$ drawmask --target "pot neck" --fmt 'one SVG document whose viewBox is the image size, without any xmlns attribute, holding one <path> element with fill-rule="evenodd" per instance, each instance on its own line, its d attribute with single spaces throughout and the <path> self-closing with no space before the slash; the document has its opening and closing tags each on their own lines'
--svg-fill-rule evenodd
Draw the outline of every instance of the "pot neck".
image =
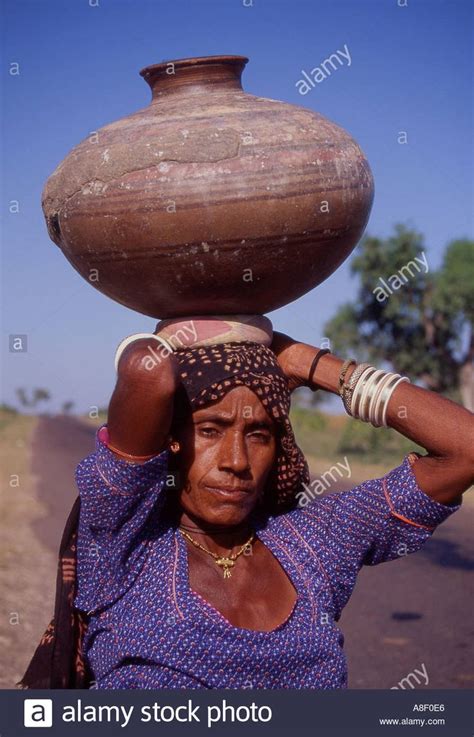
<svg viewBox="0 0 474 737">
<path fill-rule="evenodd" d="M 215 90 L 223 90 L 227 89 L 242 90 L 241 74 L 249 58 L 241 56 L 210 56 L 195 58 L 172 60 L 143 68 L 140 73 L 152 90 L 152 103 L 166 96 L 178 93 L 185 94 L 208 94 Z"/>
</svg>

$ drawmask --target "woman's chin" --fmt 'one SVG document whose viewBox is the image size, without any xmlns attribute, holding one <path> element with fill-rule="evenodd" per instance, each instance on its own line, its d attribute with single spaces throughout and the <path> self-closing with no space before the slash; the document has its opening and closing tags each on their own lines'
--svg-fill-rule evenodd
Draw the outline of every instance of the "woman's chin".
<svg viewBox="0 0 474 737">
<path fill-rule="evenodd" d="M 209 527 L 213 526 L 218 527 L 235 527 L 244 524 L 252 511 L 241 507 L 238 507 L 234 504 L 224 502 L 217 508 L 202 510 L 183 510 L 193 517 L 199 525 L 200 522 L 203 526 Z"/>
</svg>

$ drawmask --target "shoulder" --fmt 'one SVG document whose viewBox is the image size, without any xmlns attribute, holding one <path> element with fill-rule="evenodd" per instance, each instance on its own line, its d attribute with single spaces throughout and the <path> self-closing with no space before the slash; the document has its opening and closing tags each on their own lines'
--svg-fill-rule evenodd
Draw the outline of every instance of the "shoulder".
<svg viewBox="0 0 474 737">
<path fill-rule="evenodd" d="M 325 536 L 337 530 L 353 531 L 355 527 L 365 531 L 390 519 L 396 519 L 416 527 L 432 530 L 461 507 L 458 505 L 447 506 L 434 500 L 419 487 L 412 466 L 412 458 L 408 454 L 400 465 L 388 472 L 385 476 L 364 481 L 349 490 L 341 492 L 328 492 L 317 498 L 299 496 L 300 506 L 288 513 L 272 519 L 275 530 L 286 525 L 298 530 L 299 534 Z"/>
</svg>

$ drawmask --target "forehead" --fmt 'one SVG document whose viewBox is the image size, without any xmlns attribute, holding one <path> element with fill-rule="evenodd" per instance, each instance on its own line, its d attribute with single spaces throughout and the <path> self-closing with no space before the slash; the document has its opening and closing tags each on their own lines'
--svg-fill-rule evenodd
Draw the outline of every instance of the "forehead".
<svg viewBox="0 0 474 737">
<path fill-rule="evenodd" d="M 197 419 L 203 418 L 209 415 L 219 415 L 229 417 L 243 415 L 249 419 L 260 420 L 271 419 L 257 395 L 248 387 L 238 386 L 227 392 L 225 396 L 209 405 L 199 409 L 193 412 L 193 417 Z"/>
</svg>

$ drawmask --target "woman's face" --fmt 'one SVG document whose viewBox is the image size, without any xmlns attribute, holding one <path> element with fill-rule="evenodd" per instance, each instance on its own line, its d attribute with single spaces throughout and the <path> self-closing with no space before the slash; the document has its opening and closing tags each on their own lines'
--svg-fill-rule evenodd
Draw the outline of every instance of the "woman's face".
<svg viewBox="0 0 474 737">
<path fill-rule="evenodd" d="M 263 494 L 268 476 L 276 458 L 276 428 L 257 396 L 248 387 L 235 387 L 219 401 L 193 412 L 186 420 L 178 436 L 181 446 L 180 455 L 180 478 L 184 479 L 179 495 L 181 508 L 199 521 L 208 525 L 233 526 L 242 523 L 254 508 Z"/>
</svg>

